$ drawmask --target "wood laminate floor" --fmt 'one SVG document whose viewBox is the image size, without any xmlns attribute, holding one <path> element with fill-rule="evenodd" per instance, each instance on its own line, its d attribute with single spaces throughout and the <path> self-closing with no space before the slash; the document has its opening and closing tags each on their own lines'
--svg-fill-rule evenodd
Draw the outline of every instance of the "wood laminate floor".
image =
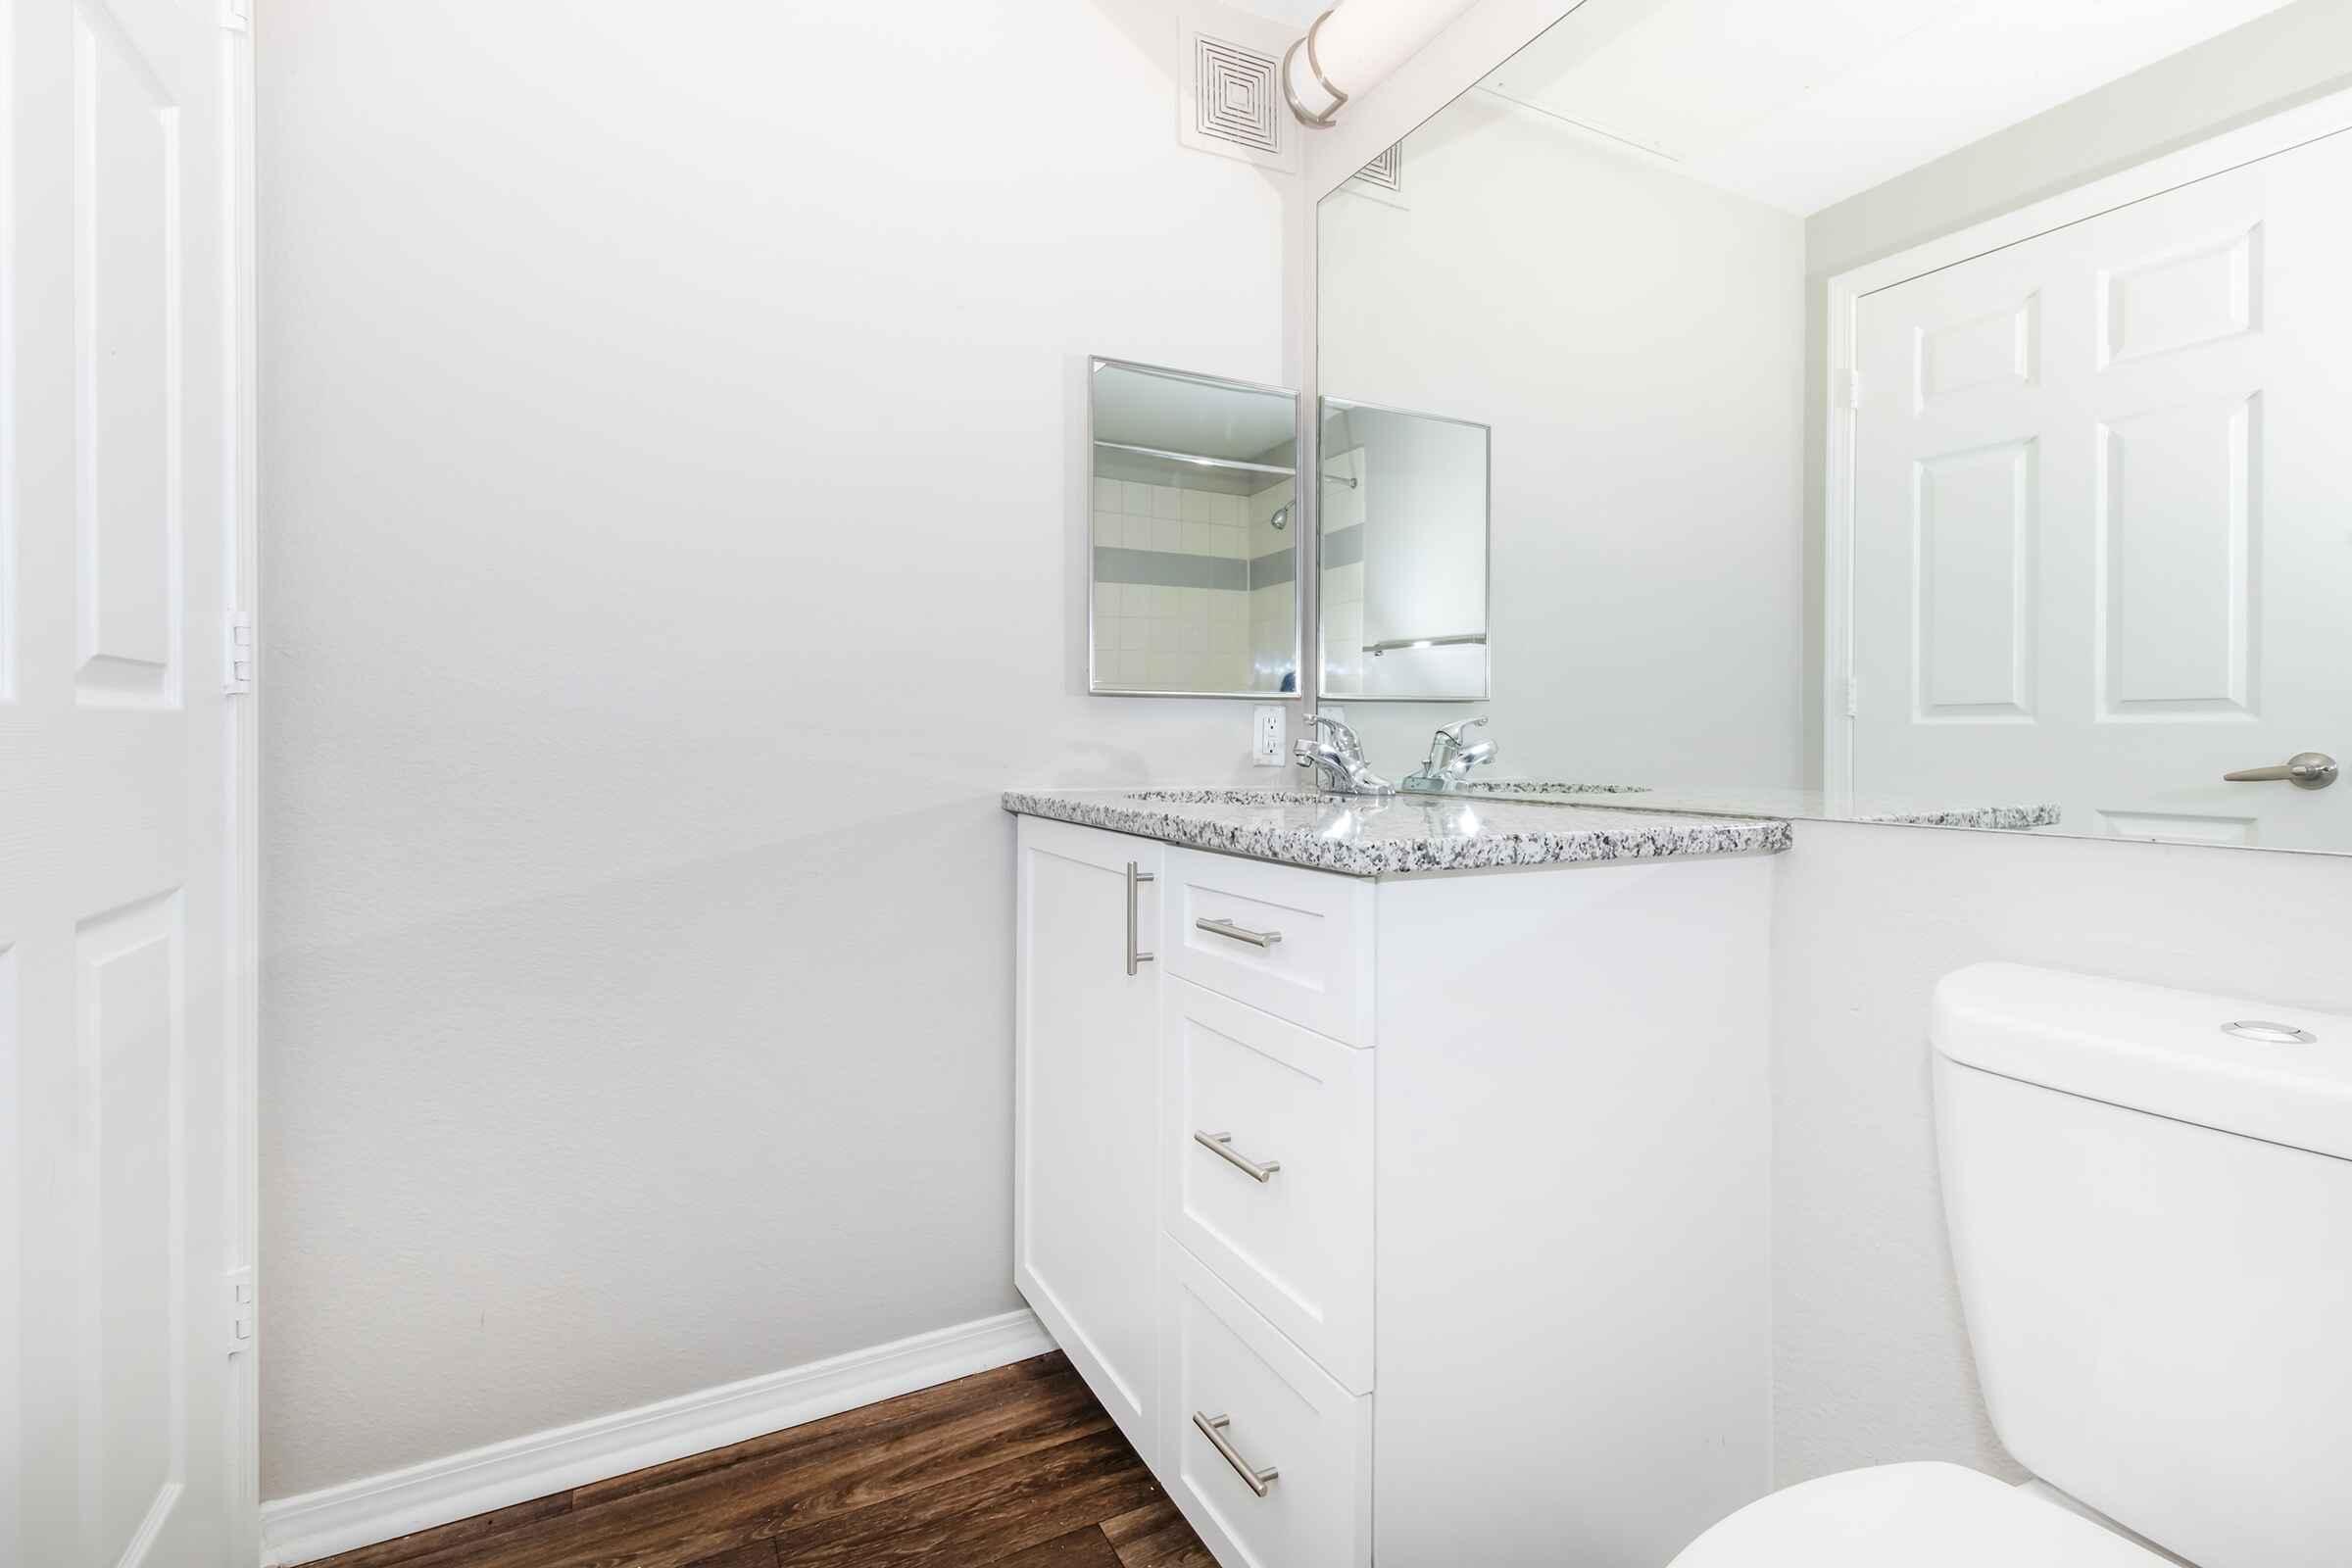
<svg viewBox="0 0 2352 1568">
<path fill-rule="evenodd" d="M 1214 1568 L 1214 1562 L 1060 1353 L 1056 1352 L 792 1429 L 326 1559 L 320 1568 L 799 1568 L 803 1565 L 906 1568 Z"/>
</svg>

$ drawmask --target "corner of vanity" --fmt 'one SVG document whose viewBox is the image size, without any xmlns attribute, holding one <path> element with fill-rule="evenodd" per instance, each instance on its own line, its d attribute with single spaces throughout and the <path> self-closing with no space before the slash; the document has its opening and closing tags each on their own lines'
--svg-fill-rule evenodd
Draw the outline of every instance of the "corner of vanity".
<svg viewBox="0 0 2352 1568">
<path fill-rule="evenodd" d="M 1769 1484 L 1768 952 L 1773 856 L 1789 845 L 1788 823 L 1490 801 L 1390 800 L 1214 789 L 1007 792 L 1017 833 L 1015 1270 L 1018 1288 L 1212 1551 L 1230 1568 L 1553 1562 L 1650 1568 Z"/>
</svg>

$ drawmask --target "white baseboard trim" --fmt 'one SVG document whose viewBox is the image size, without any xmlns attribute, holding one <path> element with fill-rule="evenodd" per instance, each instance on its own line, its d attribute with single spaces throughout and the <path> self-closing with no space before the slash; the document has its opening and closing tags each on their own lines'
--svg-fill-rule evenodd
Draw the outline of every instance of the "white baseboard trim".
<svg viewBox="0 0 2352 1568">
<path fill-rule="evenodd" d="M 1047 1352 L 1054 1345 L 1033 1313 L 1022 1309 L 512 1440 L 262 1505 L 262 1568 L 303 1563 L 756 1437 Z"/>
</svg>

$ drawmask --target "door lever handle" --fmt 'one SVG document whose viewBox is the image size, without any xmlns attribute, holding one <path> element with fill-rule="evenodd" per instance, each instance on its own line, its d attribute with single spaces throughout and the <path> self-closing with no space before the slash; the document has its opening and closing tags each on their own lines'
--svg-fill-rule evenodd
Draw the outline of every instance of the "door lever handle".
<svg viewBox="0 0 2352 1568">
<path fill-rule="evenodd" d="M 2335 782 L 2339 771 L 2337 761 L 2326 753 L 2306 752 L 2294 756 L 2284 764 L 2227 772 L 2224 781 L 2241 782 L 2288 781 L 2303 789 L 2322 789 Z"/>
</svg>

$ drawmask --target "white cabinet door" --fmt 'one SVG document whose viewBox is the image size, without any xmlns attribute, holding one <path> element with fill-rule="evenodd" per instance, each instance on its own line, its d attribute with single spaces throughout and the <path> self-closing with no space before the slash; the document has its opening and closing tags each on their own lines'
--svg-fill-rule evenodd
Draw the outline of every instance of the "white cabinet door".
<svg viewBox="0 0 2352 1568">
<path fill-rule="evenodd" d="M 2352 788 L 2224 782 L 2221 775 L 2318 750 L 2352 763 L 2352 710 L 2342 699 L 2352 482 L 2342 470 L 2352 388 L 2341 368 L 2352 351 L 2352 131 L 2308 144 L 1878 292 L 1858 306 L 1854 487 L 1855 787 L 1875 793 L 1930 798 L 2058 802 L 2068 830 L 2294 847 L 2340 845 L 2352 830 Z"/>
<path fill-rule="evenodd" d="M 1158 962 L 1150 956 L 1159 937 L 1157 883 L 1163 850 L 1150 841 L 1024 816 L 1018 821 L 1015 1181 L 1015 1277 L 1024 1296 L 1141 1454 L 1152 1457 L 1154 1375 Z"/>
<path fill-rule="evenodd" d="M 255 1561 L 250 1430 L 241 1420 L 251 1364 L 231 1306 L 245 1253 L 243 1124 L 252 1102 L 234 1058 L 232 714 L 223 687 L 223 622 L 239 464 L 235 82 L 246 40 L 195 0 L 5 0 L 0 18 L 0 1561 L 23 1565 L 221 1568 Z"/>
</svg>

